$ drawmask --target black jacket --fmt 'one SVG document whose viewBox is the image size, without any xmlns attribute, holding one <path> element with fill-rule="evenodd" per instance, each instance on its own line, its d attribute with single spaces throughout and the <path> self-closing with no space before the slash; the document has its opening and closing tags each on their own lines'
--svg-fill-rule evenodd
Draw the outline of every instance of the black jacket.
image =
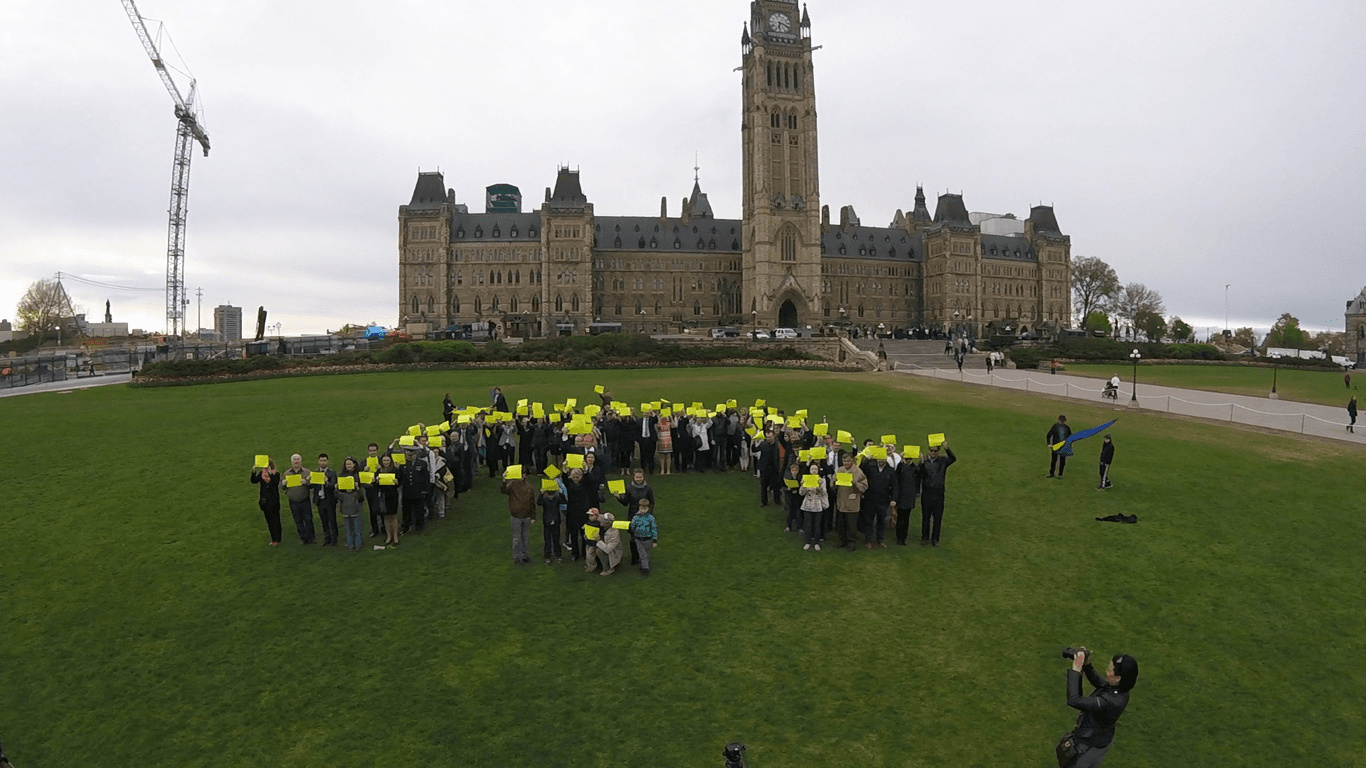
<svg viewBox="0 0 1366 768">
<path fill-rule="evenodd" d="M 1072 432 L 1071 428 L 1063 423 L 1059 422 L 1052 425 L 1046 434 L 1046 441 L 1051 446 L 1064 441 L 1071 436 Z"/>
<path fill-rule="evenodd" d="M 780 471 L 779 446 L 776 441 L 771 443 L 765 439 L 761 439 L 757 444 L 758 455 L 756 468 L 763 474 L 770 475 Z"/>
<path fill-rule="evenodd" d="M 946 475 L 948 467 L 956 462 L 956 457 L 952 450 L 945 445 L 944 450 L 945 455 L 925 459 L 921 465 L 921 488 L 923 497 L 934 494 L 942 498 L 945 489 Z"/>
<path fill-rule="evenodd" d="M 899 511 L 913 509 L 920 491 L 921 476 L 920 467 L 908 460 L 904 460 L 897 466 L 897 495 L 896 499 Z"/>
<path fill-rule="evenodd" d="M 1112 441 L 1108 442 L 1103 442 L 1099 461 L 1103 464 L 1112 464 L 1114 453 L 1114 446 Z"/>
<path fill-rule="evenodd" d="M 886 510 L 890 503 L 898 500 L 897 489 L 897 472 L 890 464 L 886 464 L 880 468 L 876 459 L 864 462 L 861 468 L 867 479 L 868 485 L 863 497 L 863 502 L 868 510 Z"/>
<path fill-rule="evenodd" d="M 1095 672 L 1091 664 L 1087 663 L 1082 668 L 1088 680 L 1095 688 L 1091 696 L 1082 696 L 1082 674 L 1071 669 L 1067 670 L 1067 705 L 1079 711 L 1074 733 L 1077 739 L 1097 748 L 1108 747 L 1113 740 L 1116 722 L 1127 706 L 1129 694 L 1110 684 Z"/>
</svg>

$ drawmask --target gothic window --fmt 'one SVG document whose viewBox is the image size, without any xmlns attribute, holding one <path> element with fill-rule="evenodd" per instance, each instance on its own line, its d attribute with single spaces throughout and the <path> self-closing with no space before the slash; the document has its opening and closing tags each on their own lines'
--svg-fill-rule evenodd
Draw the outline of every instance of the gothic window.
<svg viewBox="0 0 1366 768">
<path fill-rule="evenodd" d="M 785 64 L 783 68 L 783 74 L 784 78 L 783 87 L 786 88 L 790 88 L 790 67 Z"/>
<path fill-rule="evenodd" d="M 460 312 L 460 301 L 458 296 L 452 296 L 451 303 L 451 311 L 452 315 L 458 315 Z"/>
<path fill-rule="evenodd" d="M 858 307 L 857 312 L 858 316 L 861 318 L 865 316 L 865 310 L 864 305 L 860 304 Z"/>
<path fill-rule="evenodd" d="M 515 295 L 510 298 L 510 311 L 514 313 L 518 312 L 519 306 L 518 298 Z"/>
<path fill-rule="evenodd" d="M 771 114 L 770 124 L 772 128 L 780 128 L 780 114 L 776 111 Z"/>
<path fill-rule="evenodd" d="M 557 294 L 555 298 L 555 312 L 562 312 L 563 310 L 564 303 L 561 295 Z"/>
<path fill-rule="evenodd" d="M 434 315 L 435 313 L 435 300 L 433 296 L 429 296 L 428 301 L 428 313 Z"/>
<path fill-rule="evenodd" d="M 656 300 L 655 304 L 654 309 L 656 315 L 660 315 L 662 310 L 661 304 L 659 300 Z"/>
<path fill-rule="evenodd" d="M 532 305 L 532 311 L 535 313 L 539 313 L 540 309 L 540 300 L 539 295 L 533 294 L 531 303 Z"/>
<path fill-rule="evenodd" d="M 420 312 L 420 306 L 418 297 L 416 295 L 412 295 L 410 301 L 411 313 L 415 315 Z"/>
<path fill-rule="evenodd" d="M 635 314 L 639 316 L 642 312 L 642 304 L 640 299 L 637 299 L 635 303 Z"/>
<path fill-rule="evenodd" d="M 700 301 L 694 300 L 693 312 L 695 316 L 701 316 L 701 308 Z"/>
<path fill-rule="evenodd" d="M 773 66 L 771 62 L 767 64 L 767 84 L 770 88 L 774 85 L 773 80 Z"/>
<path fill-rule="evenodd" d="M 491 311 L 495 313 L 500 311 L 500 301 L 499 297 L 495 296 L 492 301 L 491 307 Z"/>
<path fill-rule="evenodd" d="M 622 306 L 619 300 L 615 303 L 614 310 L 616 315 L 620 316 L 622 313 Z"/>
<path fill-rule="evenodd" d="M 571 298 L 571 307 L 572 311 L 577 312 L 579 311 L 579 299 L 577 294 L 574 294 Z"/>
<path fill-rule="evenodd" d="M 476 296 L 474 304 L 474 310 L 476 314 L 482 313 L 482 302 L 481 297 Z"/>
<path fill-rule="evenodd" d="M 825 302 L 823 305 L 823 317 L 829 317 L 831 313 L 831 308 L 829 303 Z M 826 290 L 828 291 L 828 287 Z"/>
</svg>

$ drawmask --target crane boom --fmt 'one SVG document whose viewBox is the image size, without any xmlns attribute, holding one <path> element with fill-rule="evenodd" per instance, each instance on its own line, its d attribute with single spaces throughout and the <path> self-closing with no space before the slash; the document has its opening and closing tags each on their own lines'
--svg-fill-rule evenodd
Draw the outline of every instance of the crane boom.
<svg viewBox="0 0 1366 768">
<path fill-rule="evenodd" d="M 174 112 L 178 122 L 176 147 L 173 168 L 169 214 L 166 280 L 166 303 L 167 335 L 176 336 L 185 330 L 183 321 L 186 301 L 184 284 L 184 248 L 190 163 L 194 142 L 199 142 L 206 157 L 210 148 L 209 138 L 194 110 L 196 81 L 191 78 L 188 98 L 183 98 L 141 16 L 132 0 L 121 0 L 135 30 L 164 85 L 175 103 Z"/>
</svg>

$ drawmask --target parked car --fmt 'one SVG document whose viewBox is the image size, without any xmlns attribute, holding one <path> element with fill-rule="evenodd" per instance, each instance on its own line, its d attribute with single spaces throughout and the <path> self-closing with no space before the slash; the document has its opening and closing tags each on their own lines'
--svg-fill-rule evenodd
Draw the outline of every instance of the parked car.
<svg viewBox="0 0 1366 768">
<path fill-rule="evenodd" d="M 757 329 L 750 332 L 750 336 L 752 340 L 768 340 L 772 338 L 767 331 Z"/>
<path fill-rule="evenodd" d="M 732 338 L 738 338 L 739 334 L 738 328 L 732 327 L 713 327 L 710 332 L 711 338 L 715 339 Z"/>
<path fill-rule="evenodd" d="M 772 337 L 775 339 L 781 339 L 785 340 L 790 339 L 797 339 L 799 335 L 797 330 L 792 328 L 776 328 L 773 332 Z"/>
</svg>

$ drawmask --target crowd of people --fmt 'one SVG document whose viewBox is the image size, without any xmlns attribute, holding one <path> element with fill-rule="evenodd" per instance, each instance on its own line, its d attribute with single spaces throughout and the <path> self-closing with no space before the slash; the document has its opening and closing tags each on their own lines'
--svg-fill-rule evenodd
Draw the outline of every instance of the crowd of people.
<svg viewBox="0 0 1366 768">
<path fill-rule="evenodd" d="M 886 548 L 889 527 L 901 546 L 911 537 L 911 511 L 920 503 L 920 544 L 938 547 L 941 538 L 947 470 L 957 459 L 943 435 L 932 435 L 926 454 L 914 445 L 898 446 L 895 435 L 864 440 L 861 450 L 850 433 L 810 420 L 805 409 L 791 415 L 758 399 L 754 405 L 651 402 L 636 409 L 614 401 L 609 389 L 595 387 L 600 403 L 581 407 L 574 398 L 550 407 L 522 400 L 512 407 L 499 387 L 492 391 L 488 407 L 457 407 L 448 393 L 443 402 L 443 424 L 415 424 L 386 448 L 370 442 L 363 457 L 347 456 L 337 468 L 321 453 L 314 469 L 305 468 L 299 453 L 282 472 L 268 456 L 257 456 L 249 480 L 259 486 L 259 501 L 274 547 L 282 541 L 281 496 L 286 500 L 301 543 L 315 544 L 320 526 L 325 547 L 343 544 L 355 553 L 363 550 L 367 525 L 376 550 L 399 547 L 403 536 L 423 533 L 429 522 L 444 518 L 461 494 L 472 490 L 481 470 L 500 481 L 500 491 L 506 496 L 511 523 L 513 562 L 520 565 L 531 563 L 530 529 L 540 519 L 545 564 L 583 561 L 587 571 L 611 575 L 626 556 L 647 576 L 659 536 L 655 493 L 647 478 L 653 474 L 749 471 L 758 481 L 759 505 L 782 504 L 786 531 L 800 535 L 803 550 L 819 551 L 828 536 L 837 532 L 841 548 Z M 619 521 L 608 501 L 621 505 Z"/>
</svg>

